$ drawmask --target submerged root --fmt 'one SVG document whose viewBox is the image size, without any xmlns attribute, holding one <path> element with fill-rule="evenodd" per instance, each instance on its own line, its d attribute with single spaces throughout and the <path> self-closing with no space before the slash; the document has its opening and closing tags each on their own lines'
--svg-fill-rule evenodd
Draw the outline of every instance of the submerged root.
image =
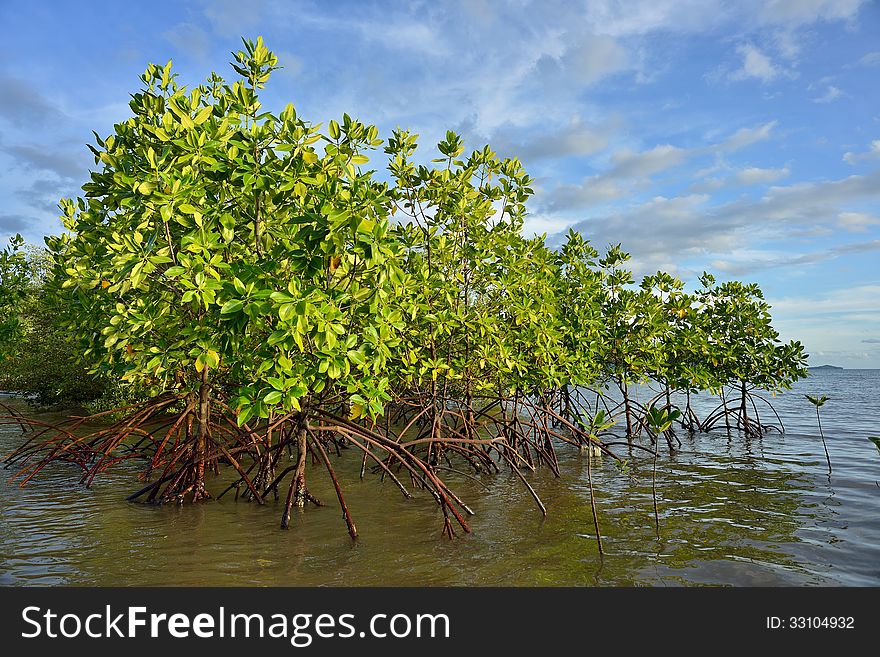
<svg viewBox="0 0 880 657">
<path fill-rule="evenodd" d="M 294 509 L 324 505 L 308 488 L 309 466 L 322 468 L 332 483 L 344 525 L 353 540 L 358 531 L 331 459 L 347 447 L 361 455 L 361 477 L 368 471 L 393 482 L 405 497 L 411 497 L 413 488 L 425 491 L 437 502 L 443 517 L 442 534 L 451 537 L 472 531 L 465 517 L 474 512 L 444 481 L 440 472 L 450 472 L 472 478 L 485 487 L 478 477 L 511 469 L 545 516 L 548 510 L 526 475 L 543 465 L 559 476 L 558 447 L 567 444 L 617 458 L 603 441 L 579 427 L 569 418 L 574 405 L 570 399 L 552 391 L 534 400 L 525 395 L 471 397 L 461 404 L 453 397 L 417 395 L 391 404 L 385 422 L 347 419 L 346 404 L 303 406 L 304 410 L 238 425 L 235 411 L 206 384 L 198 393 L 167 394 L 137 405 L 52 425 L 10 414 L 10 422 L 25 422 L 30 434 L 22 446 L 6 458 L 6 467 L 18 468 L 13 477 L 24 485 L 51 462 L 70 462 L 79 468 L 82 482 L 90 486 L 95 478 L 116 464 L 133 458 L 143 463 L 141 478 L 145 485 L 128 496 L 128 500 L 168 505 L 219 499 L 234 490 L 235 496 L 261 503 L 269 496 L 283 502 L 280 527 L 290 528 Z M 231 468 L 234 478 L 217 495 L 210 490 L 211 476 Z M 280 466 L 286 453 L 296 461 L 287 467 Z M 112 415 L 121 417 L 108 424 L 100 424 Z"/>
</svg>

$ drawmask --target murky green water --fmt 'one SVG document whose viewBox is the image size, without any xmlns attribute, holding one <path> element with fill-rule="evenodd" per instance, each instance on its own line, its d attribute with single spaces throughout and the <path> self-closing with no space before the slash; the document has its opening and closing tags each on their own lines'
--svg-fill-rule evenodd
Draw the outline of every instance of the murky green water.
<svg viewBox="0 0 880 657">
<path fill-rule="evenodd" d="M 180 508 L 146 506 L 122 501 L 137 485 L 130 472 L 116 471 L 89 490 L 77 485 L 74 470 L 58 465 L 24 488 L 0 481 L 0 584 L 147 585 L 736 585 L 880 585 L 880 452 L 866 437 L 880 434 L 880 370 L 816 373 L 776 402 L 789 432 L 750 441 L 718 434 L 684 437 L 681 451 L 661 458 L 658 475 L 662 539 L 655 537 L 649 460 L 634 451 L 629 471 L 623 474 L 609 458 L 593 457 L 593 475 L 606 555 L 598 555 L 590 510 L 586 455 L 560 449 L 561 479 L 545 470 L 529 477 L 550 512 L 545 520 L 518 479 L 506 473 L 477 482 L 446 472 L 446 479 L 477 514 L 469 520 L 474 532 L 451 541 L 441 537 L 442 516 L 427 494 L 406 501 L 392 483 L 372 478 L 358 481 L 359 459 L 353 451 L 337 465 L 361 538 L 349 541 L 330 484 L 322 470 L 314 468 L 310 488 L 329 505 L 296 514 L 290 531 L 278 530 L 281 502 L 261 506 L 230 500 Z M 833 396 L 822 410 L 834 471 L 829 481 L 812 408 L 803 397 L 803 392 Z M 5 426 L 0 429 L 0 452 L 5 454 L 20 441 L 22 435 Z"/>
</svg>

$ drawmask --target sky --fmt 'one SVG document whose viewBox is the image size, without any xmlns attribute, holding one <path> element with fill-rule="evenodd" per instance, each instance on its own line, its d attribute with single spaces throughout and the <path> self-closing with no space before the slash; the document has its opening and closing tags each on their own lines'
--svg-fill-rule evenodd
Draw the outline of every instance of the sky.
<svg viewBox="0 0 880 657">
<path fill-rule="evenodd" d="M 546 234 L 549 245 L 559 244 L 570 227 L 581 232 L 600 250 L 619 242 L 632 256 L 637 275 L 665 269 L 693 285 L 701 271 L 761 284 L 782 338 L 802 340 L 812 363 L 880 369 L 880 3 L 861 0 L 693 0 L 563 1 L 302 2 L 277 0 L 28 2 L 0 1 L 0 242 L 17 232 L 34 244 L 61 230 L 57 200 L 76 196 L 95 164 L 85 145 L 131 115 L 128 101 L 148 63 L 172 60 L 183 84 L 199 85 L 213 69 L 232 79 L 229 51 L 241 49 L 240 37 L 263 36 L 282 64 L 262 95 L 265 108 L 278 111 L 291 101 L 302 118 L 322 124 L 345 113 L 378 127 L 386 139 L 398 125 L 420 134 L 421 158 L 431 159 L 433 146 L 452 128 L 474 149 L 489 144 L 499 155 L 520 157 L 536 184 L 525 231 Z"/>
</svg>

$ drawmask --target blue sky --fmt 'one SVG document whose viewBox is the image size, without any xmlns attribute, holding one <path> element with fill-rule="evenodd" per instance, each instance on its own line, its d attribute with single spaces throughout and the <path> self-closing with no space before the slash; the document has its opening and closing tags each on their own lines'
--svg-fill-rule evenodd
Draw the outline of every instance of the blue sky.
<svg viewBox="0 0 880 657">
<path fill-rule="evenodd" d="M 60 197 L 75 196 L 94 162 L 85 147 L 93 129 L 104 136 L 131 113 L 126 103 L 147 63 L 173 61 L 182 81 L 197 85 L 213 69 L 231 77 L 229 50 L 239 50 L 239 37 L 262 35 L 286 68 L 276 73 L 262 100 L 272 110 L 293 102 L 301 116 L 318 123 L 347 113 L 379 126 L 384 137 L 397 125 L 419 132 L 425 156 L 447 129 L 457 130 L 474 149 L 489 142 L 500 154 L 520 156 L 537 185 L 526 230 L 547 233 L 551 245 L 571 226 L 583 232 L 599 248 L 621 241 L 639 274 L 663 268 L 691 282 L 705 268 L 719 276 L 759 282 L 771 303 L 782 337 L 803 340 L 814 364 L 831 363 L 849 367 L 880 368 L 880 5 L 860 0 L 715 0 L 556 2 L 549 1 L 367 2 L 222 1 L 186 2 L 10 2 L 0 2 L 0 199 L 0 241 L 17 231 L 36 244 L 60 229 L 55 205 Z"/>
</svg>

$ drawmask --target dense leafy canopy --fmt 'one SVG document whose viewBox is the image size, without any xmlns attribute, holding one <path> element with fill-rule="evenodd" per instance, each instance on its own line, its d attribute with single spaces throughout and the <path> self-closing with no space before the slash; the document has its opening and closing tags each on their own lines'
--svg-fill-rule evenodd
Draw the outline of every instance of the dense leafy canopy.
<svg viewBox="0 0 880 657">
<path fill-rule="evenodd" d="M 18 305 L 24 297 L 28 280 L 27 271 L 27 266 L 22 249 L 24 241 L 19 234 L 10 239 L 9 247 L 0 250 L 0 359 L 5 359 L 8 355 L 6 351 L 16 338 L 20 336 L 19 310 Z"/>
<path fill-rule="evenodd" d="M 85 441 L 61 434 L 66 459 L 75 454 L 90 481 L 136 428 L 173 409 L 182 414 L 137 444 L 148 464 L 149 499 L 206 498 L 205 471 L 226 463 L 237 471 L 249 497 L 261 501 L 294 468 L 286 510 L 314 499 L 305 488 L 306 454 L 323 463 L 334 483 L 351 533 L 356 535 L 327 453 L 352 444 L 381 472 L 409 494 L 391 467 L 435 495 L 451 535 L 450 515 L 468 529 L 457 509 L 470 512 L 435 474 L 454 455 L 481 473 L 506 462 L 528 486 L 519 468 L 543 462 L 555 468 L 558 441 L 609 451 L 598 435 L 625 415 L 627 437 L 665 435 L 672 449 L 673 422 L 708 430 L 690 410 L 690 393 L 736 387 L 741 402 L 713 419 L 735 415 L 742 431 L 762 432 L 760 420 L 748 416 L 746 402 L 751 389 L 785 389 L 805 373 L 802 344 L 781 344 L 759 287 L 703 276 L 694 294 L 669 273 L 659 272 L 636 282 L 619 245 L 601 254 L 580 234 L 572 231 L 558 250 L 522 233 L 533 182 L 517 159 L 501 159 L 487 146 L 467 154 L 461 137 L 449 131 L 430 164 L 419 163 L 417 136 L 399 128 L 383 143 L 376 128 L 345 115 L 323 128 L 300 117 L 290 104 L 278 116 L 262 109 L 259 96 L 278 60 L 259 39 L 235 54 L 236 81 L 229 83 L 215 74 L 192 90 L 178 83 L 171 64 L 148 67 L 130 103 L 132 115 L 91 147 L 97 167 L 79 199 L 61 201 L 66 232 L 47 241 L 52 264 L 45 291 L 94 373 L 147 390 L 147 400 L 128 423 Z M 18 241 L 0 255 L 1 346 L 19 329 L 13 308 L 24 284 Z M 666 403 L 633 403 L 628 386 L 650 381 L 661 384 Z M 385 145 L 389 183 L 365 168 Z M 282 454 L 296 451 L 297 465 L 275 474 Z M 605 399 L 612 385 L 622 394 L 623 404 L 611 409 Z M 673 408 L 672 391 L 688 394 L 686 410 Z M 584 402 L 586 390 L 597 395 L 593 406 Z"/>
<path fill-rule="evenodd" d="M 298 411 L 304 398 L 343 391 L 357 395 L 375 417 L 386 395 L 385 365 L 401 313 L 388 304 L 400 283 L 396 244 L 389 235 L 387 188 L 358 169 L 379 142 L 376 129 L 345 117 L 341 125 L 331 121 L 328 137 L 298 117 L 291 105 L 278 116 L 262 111 L 257 93 L 278 61 L 259 40 L 237 55 L 236 69 L 245 78 L 229 85 L 216 76 L 191 91 L 178 85 L 170 67 L 149 67 L 142 78 L 145 87 L 130 102 L 135 116 L 116 126 L 116 132 L 93 147 L 96 163 L 104 166 L 84 188 L 86 198 L 63 203 L 67 233 L 49 241 L 69 328 L 85 340 L 89 360 L 131 381 L 148 381 L 158 390 L 199 387 L 204 369 L 238 387 L 239 422 L 267 417 L 273 409 Z M 314 150 L 323 141 L 323 153 Z"/>
</svg>

